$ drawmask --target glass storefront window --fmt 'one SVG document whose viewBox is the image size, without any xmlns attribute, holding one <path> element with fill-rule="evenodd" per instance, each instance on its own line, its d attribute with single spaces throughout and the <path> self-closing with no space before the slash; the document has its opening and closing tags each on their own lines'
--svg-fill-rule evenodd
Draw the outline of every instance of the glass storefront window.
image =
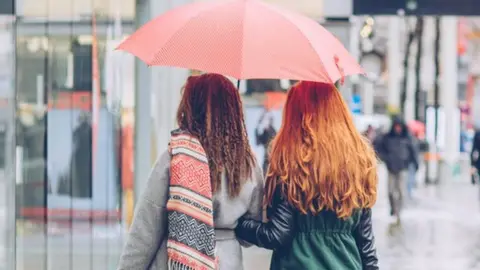
<svg viewBox="0 0 480 270">
<path fill-rule="evenodd" d="M 112 1 L 108 0 L 81 1 L 77 0 L 17 0 L 16 49 L 16 93 L 16 131 L 17 180 L 14 185 L 16 197 L 15 219 L 16 235 L 16 256 L 9 256 L 16 261 L 16 268 L 8 269 L 34 270 L 114 269 L 122 246 L 122 195 L 124 187 L 121 175 L 129 175 L 121 169 L 122 155 L 132 152 L 123 150 L 124 137 L 132 140 L 131 136 L 124 136 L 122 118 L 124 111 L 121 100 L 123 91 L 133 91 L 133 71 L 127 76 L 112 71 L 120 64 L 111 52 L 113 45 L 134 29 L 135 0 Z M 100 87 L 100 102 L 98 107 L 94 101 L 97 96 L 93 89 L 96 81 Z M 92 23 L 92 13 L 96 17 L 95 32 Z M 3 136 L 0 124 L 0 149 Z"/>
<path fill-rule="evenodd" d="M 16 172 L 15 163 L 15 97 L 15 56 L 14 27 L 14 20 L 12 16 L 6 15 L 0 15 L 0 115 L 0 262 L 1 260 L 0 269 L 14 269 L 15 239 L 15 198 L 14 194 L 15 186 L 15 176 Z"/>
</svg>

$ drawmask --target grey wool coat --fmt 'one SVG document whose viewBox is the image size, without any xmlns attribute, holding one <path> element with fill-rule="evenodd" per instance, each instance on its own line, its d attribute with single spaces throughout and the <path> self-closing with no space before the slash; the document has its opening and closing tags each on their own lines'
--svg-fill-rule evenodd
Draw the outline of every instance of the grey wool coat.
<svg viewBox="0 0 480 270">
<path fill-rule="evenodd" d="M 168 197 L 169 169 L 170 165 L 170 153 L 164 152 L 155 163 L 153 169 L 150 174 L 146 188 L 136 207 L 134 218 L 121 256 L 117 270 L 167 270 L 167 255 L 166 250 L 167 234 L 167 219 L 166 204 Z M 244 185 L 238 197 L 231 199 L 225 189 L 226 179 L 222 178 L 222 187 L 214 196 L 214 218 L 216 233 L 217 254 L 219 258 L 219 270 L 243 270 L 242 259 L 242 251 L 240 243 L 236 238 L 233 230 L 237 224 L 237 220 L 243 216 L 260 220 L 262 216 L 262 207 L 264 182 L 261 168 L 256 165 L 252 177 Z"/>
</svg>

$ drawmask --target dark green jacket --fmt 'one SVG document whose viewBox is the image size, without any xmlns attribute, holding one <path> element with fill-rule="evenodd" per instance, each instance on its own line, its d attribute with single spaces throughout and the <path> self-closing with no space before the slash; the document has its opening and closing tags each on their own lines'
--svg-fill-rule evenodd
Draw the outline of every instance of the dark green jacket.
<svg viewBox="0 0 480 270">
<path fill-rule="evenodd" d="M 268 210 L 269 223 L 263 223 L 253 220 L 241 219 L 236 231 L 238 237 L 261 247 L 274 250 L 270 269 L 277 270 L 378 270 L 378 262 L 372 226 L 370 209 L 356 210 L 352 216 L 346 219 L 339 219 L 333 211 L 323 211 L 317 215 L 304 215 L 282 198 L 281 193 L 277 188 L 272 205 Z"/>
</svg>

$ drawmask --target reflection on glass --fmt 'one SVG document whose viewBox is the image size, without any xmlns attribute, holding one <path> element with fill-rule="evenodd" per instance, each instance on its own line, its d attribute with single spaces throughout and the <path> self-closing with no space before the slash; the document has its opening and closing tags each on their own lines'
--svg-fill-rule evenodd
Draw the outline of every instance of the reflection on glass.
<svg viewBox="0 0 480 270">
<path fill-rule="evenodd" d="M 14 99 L 14 82 L 15 78 L 14 69 L 14 63 L 15 57 L 14 44 L 13 17 L 6 15 L 0 15 L 0 263 L 0 269 L 10 269 L 14 268 L 14 257 L 15 239 L 11 232 L 14 231 L 14 225 L 12 221 L 14 217 L 15 205 L 14 189 L 15 181 L 15 153 L 14 136 L 15 132 Z"/>
<path fill-rule="evenodd" d="M 91 160 L 92 162 L 91 144 L 92 128 L 90 122 L 90 115 L 83 113 L 79 117 L 78 122 L 73 131 L 73 138 L 66 137 L 68 142 L 73 142 L 73 146 L 68 147 L 72 149 L 65 167 L 60 167 L 55 166 L 58 171 L 58 185 L 55 193 L 61 195 L 67 195 L 73 198 L 92 198 L 91 185 Z M 55 143 L 59 145 L 59 141 L 63 137 L 59 135 L 59 138 L 55 138 Z M 49 182 L 53 182 L 50 178 L 50 171 L 49 174 Z M 51 190 L 48 194 L 52 194 Z"/>
</svg>

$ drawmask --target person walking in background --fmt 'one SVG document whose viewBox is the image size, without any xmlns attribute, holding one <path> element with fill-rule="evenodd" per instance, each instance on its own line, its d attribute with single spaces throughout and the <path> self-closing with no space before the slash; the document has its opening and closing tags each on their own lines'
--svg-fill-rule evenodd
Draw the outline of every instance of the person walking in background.
<svg viewBox="0 0 480 270">
<path fill-rule="evenodd" d="M 300 82 L 291 88 L 288 94 L 281 128 L 272 143 L 269 169 L 267 176 L 265 201 L 268 205 L 267 211 L 268 223 L 263 223 L 254 219 L 241 218 L 235 231 L 239 238 L 261 247 L 273 250 L 270 269 L 275 270 L 285 269 L 326 270 L 346 269 L 353 270 L 379 270 L 371 218 L 371 207 L 375 204 L 377 195 L 377 160 L 371 145 L 355 128 L 351 114 L 339 91 L 331 84 L 311 82 Z"/>
<path fill-rule="evenodd" d="M 419 168 L 419 153 L 418 151 L 420 143 L 420 139 L 416 136 L 415 135 L 417 134 L 411 134 L 414 136 L 411 136 L 413 146 L 416 151 L 411 155 L 415 155 L 412 159 L 408 166 L 408 174 L 406 186 L 407 188 L 407 194 L 409 199 L 413 199 L 413 191 L 416 186 L 417 180 L 416 181 L 417 172 Z"/>
<path fill-rule="evenodd" d="M 386 165 L 388 172 L 388 193 L 391 211 L 390 214 L 397 217 L 397 222 L 400 222 L 400 212 L 403 205 L 407 178 L 409 174 L 408 169 L 410 165 L 413 165 L 415 171 L 417 171 L 419 166 L 417 150 L 414 142 L 405 123 L 399 117 L 394 117 L 392 123 L 391 131 L 379 138 L 375 143 L 377 152 L 380 158 Z"/>
<path fill-rule="evenodd" d="M 177 114 L 178 130 L 174 131 L 168 148 L 155 163 L 143 195 L 139 199 L 133 222 L 117 269 L 122 270 L 144 269 L 155 270 L 209 269 L 230 270 L 243 270 L 241 245 L 235 236 L 234 229 L 240 216 L 258 221 L 262 218 L 263 174 L 255 159 L 247 138 L 242 105 L 238 91 L 229 79 L 219 74 L 204 74 L 187 80 Z"/>
<path fill-rule="evenodd" d="M 276 133 L 274 126 L 273 117 L 269 111 L 266 109 L 259 120 L 257 127 L 255 131 L 257 145 L 262 145 L 264 148 L 263 171 L 266 172 L 268 167 L 269 159 L 269 147 L 271 140 L 275 137 Z"/>
<path fill-rule="evenodd" d="M 472 176 L 471 175 L 472 180 L 472 184 L 475 184 L 480 170 L 480 129 L 477 129 L 475 132 L 472 144 L 471 156 L 471 160 Z"/>
<path fill-rule="evenodd" d="M 363 134 L 369 141 L 373 143 L 376 137 L 376 131 L 375 129 L 372 125 L 368 125 L 368 126 L 364 133 Z"/>
</svg>

